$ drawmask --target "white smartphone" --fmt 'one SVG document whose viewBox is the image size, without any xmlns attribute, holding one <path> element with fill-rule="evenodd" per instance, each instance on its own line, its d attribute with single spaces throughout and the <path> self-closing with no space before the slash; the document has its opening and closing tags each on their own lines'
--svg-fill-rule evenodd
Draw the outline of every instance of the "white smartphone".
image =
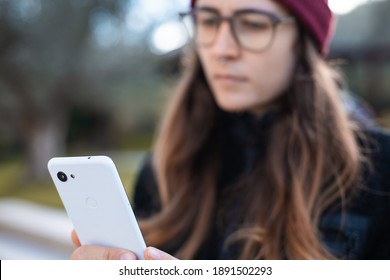
<svg viewBox="0 0 390 280">
<path fill-rule="evenodd" d="M 121 248 L 132 251 L 137 255 L 138 259 L 144 259 L 143 254 L 146 246 L 137 222 L 118 173 L 114 163 L 108 156 L 87 156 L 85 157 L 62 157 L 52 158 L 48 163 L 49 172 L 61 198 L 67 213 L 73 224 L 82 245 L 97 245 L 117 248 Z"/>
</svg>

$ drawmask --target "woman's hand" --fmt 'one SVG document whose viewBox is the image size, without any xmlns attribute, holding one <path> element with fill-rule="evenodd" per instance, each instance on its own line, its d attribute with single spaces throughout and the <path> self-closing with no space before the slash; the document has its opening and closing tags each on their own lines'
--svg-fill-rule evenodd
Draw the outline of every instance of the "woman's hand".
<svg viewBox="0 0 390 280">
<path fill-rule="evenodd" d="M 87 245 L 81 246 L 80 242 L 75 231 L 73 229 L 72 234 L 72 240 L 73 244 L 77 247 L 71 256 L 71 260 L 136 260 L 137 256 L 132 252 L 121 249 L 102 247 L 101 246 Z M 162 251 L 152 247 L 147 247 L 144 252 L 144 256 L 145 260 L 177 260 L 174 257 Z"/>
<path fill-rule="evenodd" d="M 178 259 L 174 257 L 167 253 L 153 247 L 147 247 L 144 252 L 144 256 L 145 260 L 176 260 Z"/>
</svg>

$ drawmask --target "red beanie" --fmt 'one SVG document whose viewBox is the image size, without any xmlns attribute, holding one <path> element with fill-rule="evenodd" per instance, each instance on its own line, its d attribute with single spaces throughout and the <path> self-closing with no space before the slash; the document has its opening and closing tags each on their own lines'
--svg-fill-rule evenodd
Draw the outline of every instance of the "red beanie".
<svg viewBox="0 0 390 280">
<path fill-rule="evenodd" d="M 288 9 L 296 19 L 300 21 L 305 29 L 307 30 L 314 40 L 316 42 L 317 46 L 321 53 L 326 54 L 328 50 L 331 38 L 333 34 L 333 29 L 334 17 L 328 5 L 328 0 L 276 0 Z M 194 7 L 196 0 L 191 0 L 191 7 Z"/>
</svg>

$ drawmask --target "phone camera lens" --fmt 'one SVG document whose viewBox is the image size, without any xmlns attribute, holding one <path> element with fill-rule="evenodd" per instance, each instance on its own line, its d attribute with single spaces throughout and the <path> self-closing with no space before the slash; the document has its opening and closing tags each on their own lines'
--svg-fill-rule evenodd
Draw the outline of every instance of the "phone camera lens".
<svg viewBox="0 0 390 280">
<path fill-rule="evenodd" d="M 58 179 L 63 182 L 66 182 L 68 178 L 67 179 L 67 175 L 63 172 L 58 172 L 57 175 Z"/>
</svg>

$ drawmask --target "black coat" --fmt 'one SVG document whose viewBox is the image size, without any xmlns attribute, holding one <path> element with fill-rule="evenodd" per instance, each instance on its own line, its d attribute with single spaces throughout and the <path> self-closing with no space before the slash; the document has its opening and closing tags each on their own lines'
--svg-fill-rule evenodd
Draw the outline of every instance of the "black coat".
<svg viewBox="0 0 390 280">
<path fill-rule="evenodd" d="M 328 212 L 322 215 L 319 226 L 322 240 L 328 250 L 340 259 L 390 259 L 390 134 L 376 127 L 365 128 L 365 132 L 370 139 L 370 155 L 372 167 L 363 169 L 363 181 L 368 190 L 360 191 L 348 205 L 344 218 L 344 226 L 340 229 L 341 212 L 337 210 Z M 230 114 L 225 121 L 225 140 L 222 145 L 222 170 L 218 185 L 218 199 L 223 198 L 229 185 L 251 169 L 263 157 L 266 144 L 261 136 L 265 134 L 275 118 L 272 113 L 259 120 L 247 115 Z M 212 232 L 197 255 L 196 259 L 237 259 L 236 248 L 223 249 L 223 244 L 229 234 L 233 232 L 236 225 L 238 211 L 231 209 L 223 213 L 229 218 L 220 220 L 216 214 Z M 138 217 L 147 217 L 160 210 L 160 205 L 155 177 L 149 156 L 145 161 L 136 183 L 134 201 L 134 211 Z M 172 254 L 180 244 L 174 242 L 169 246 L 163 249 Z"/>
</svg>

